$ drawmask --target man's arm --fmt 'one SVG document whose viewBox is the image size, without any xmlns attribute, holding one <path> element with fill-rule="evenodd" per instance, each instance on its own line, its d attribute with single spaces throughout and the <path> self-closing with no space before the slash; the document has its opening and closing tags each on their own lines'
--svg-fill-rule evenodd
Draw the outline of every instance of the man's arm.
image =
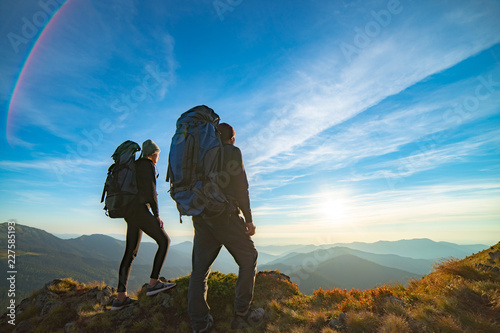
<svg viewBox="0 0 500 333">
<path fill-rule="evenodd" d="M 246 223 L 249 224 L 253 222 L 250 205 L 249 192 L 248 187 L 248 182 L 242 159 L 241 151 L 237 147 L 233 147 L 232 151 L 231 158 L 228 165 L 228 171 L 231 176 L 231 187 L 229 190 L 230 195 L 234 197 L 238 203 L 239 207 L 243 214 Z"/>
</svg>

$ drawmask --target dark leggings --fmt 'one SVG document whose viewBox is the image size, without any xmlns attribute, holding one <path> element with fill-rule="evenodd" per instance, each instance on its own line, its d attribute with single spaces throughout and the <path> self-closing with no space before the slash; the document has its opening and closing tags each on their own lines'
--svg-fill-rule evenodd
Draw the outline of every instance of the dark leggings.
<svg viewBox="0 0 500 333">
<path fill-rule="evenodd" d="M 154 279 L 158 279 L 159 275 L 167 254 L 170 242 L 168 235 L 160 226 L 157 218 L 152 215 L 145 205 L 132 209 L 132 212 L 124 219 L 127 223 L 126 248 L 119 270 L 118 292 L 125 292 L 131 268 L 132 263 L 137 254 L 142 236 L 142 231 L 155 240 L 158 245 L 158 249 L 155 256 L 151 275 L 150 277 Z"/>
</svg>

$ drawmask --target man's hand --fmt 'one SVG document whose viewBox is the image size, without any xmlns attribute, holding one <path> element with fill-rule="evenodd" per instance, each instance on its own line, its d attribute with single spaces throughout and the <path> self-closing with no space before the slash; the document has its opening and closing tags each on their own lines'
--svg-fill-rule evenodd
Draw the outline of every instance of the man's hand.
<svg viewBox="0 0 500 333">
<path fill-rule="evenodd" d="M 255 234 L 256 228 L 256 227 L 253 222 L 249 222 L 251 223 L 245 223 L 245 224 L 247 231 L 245 233 L 250 236 L 253 236 Z"/>
<path fill-rule="evenodd" d="M 163 228 L 164 223 L 163 222 L 161 218 L 159 217 L 161 216 L 157 216 L 156 219 L 157 219 L 159 223 L 161 228 Z"/>
</svg>

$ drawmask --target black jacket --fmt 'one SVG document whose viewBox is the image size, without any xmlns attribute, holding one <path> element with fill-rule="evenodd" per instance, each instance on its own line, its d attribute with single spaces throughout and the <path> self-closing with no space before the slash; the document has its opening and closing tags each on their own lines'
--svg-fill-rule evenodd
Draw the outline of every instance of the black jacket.
<svg viewBox="0 0 500 333">
<path fill-rule="evenodd" d="M 227 186 L 222 186 L 223 193 L 231 200 L 236 201 L 237 205 L 242 212 L 246 223 L 253 222 L 251 213 L 247 178 L 242 159 L 242 155 L 240 149 L 230 144 L 224 144 L 224 159 L 222 172 L 229 176 L 229 181 Z"/>
<path fill-rule="evenodd" d="M 136 175 L 137 185 L 139 193 L 138 194 L 138 203 L 141 204 L 149 204 L 149 205 L 154 216 L 159 216 L 158 204 L 156 186 L 156 169 L 154 163 L 149 159 L 143 157 L 135 161 Z"/>
</svg>

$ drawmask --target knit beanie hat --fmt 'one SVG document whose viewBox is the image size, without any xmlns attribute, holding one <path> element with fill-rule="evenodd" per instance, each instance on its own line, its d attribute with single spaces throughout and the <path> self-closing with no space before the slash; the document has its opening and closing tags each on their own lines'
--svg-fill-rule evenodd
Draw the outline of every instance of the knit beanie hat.
<svg viewBox="0 0 500 333">
<path fill-rule="evenodd" d="M 145 155 L 151 155 L 155 153 L 159 153 L 161 151 L 158 145 L 153 141 L 149 139 L 145 141 L 144 141 L 142 145 L 142 154 Z"/>
</svg>

